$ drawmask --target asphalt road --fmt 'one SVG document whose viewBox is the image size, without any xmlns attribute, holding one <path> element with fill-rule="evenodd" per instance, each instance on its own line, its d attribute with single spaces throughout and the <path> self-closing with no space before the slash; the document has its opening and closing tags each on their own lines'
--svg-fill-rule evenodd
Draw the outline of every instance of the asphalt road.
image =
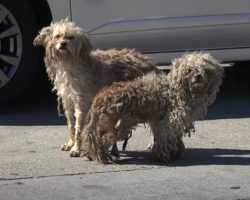
<svg viewBox="0 0 250 200">
<path fill-rule="evenodd" d="M 0 200 L 22 200 L 79 199 L 158 199 L 171 200 L 184 199 L 191 200 L 215 199 L 238 200 L 250 200 L 250 84 L 250 67 L 244 65 L 240 68 L 232 68 L 228 70 L 219 96 L 214 104 L 209 107 L 206 120 L 196 122 L 196 132 L 189 138 L 185 138 L 186 151 L 181 159 L 165 164 L 152 161 L 150 152 L 145 148 L 152 140 L 149 129 L 142 126 L 136 130 L 128 145 L 127 151 L 121 152 L 121 159 L 120 164 L 112 165 L 102 165 L 91 162 L 84 158 L 70 158 L 68 152 L 61 152 L 59 146 L 66 141 L 68 136 L 64 118 L 58 118 L 56 110 L 56 101 L 54 96 L 48 93 L 42 97 L 37 98 L 33 95 L 29 96 L 26 100 L 1 110 L 0 117 Z"/>
</svg>

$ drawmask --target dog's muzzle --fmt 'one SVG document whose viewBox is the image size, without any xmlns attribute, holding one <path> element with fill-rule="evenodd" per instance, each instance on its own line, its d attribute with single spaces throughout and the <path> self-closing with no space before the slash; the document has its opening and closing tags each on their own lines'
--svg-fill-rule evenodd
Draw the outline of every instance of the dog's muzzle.
<svg viewBox="0 0 250 200">
<path fill-rule="evenodd" d="M 67 48 L 67 42 L 61 42 L 57 44 L 56 47 L 57 50 L 66 50 Z"/>
<path fill-rule="evenodd" d="M 194 88 L 198 89 L 199 88 L 200 89 L 204 87 L 205 81 L 203 76 L 201 75 L 197 75 L 193 76 L 190 82 L 191 86 Z"/>
<path fill-rule="evenodd" d="M 59 49 L 61 50 L 65 50 L 67 46 L 67 43 L 65 42 L 61 42 L 63 43 L 60 43 Z"/>
</svg>

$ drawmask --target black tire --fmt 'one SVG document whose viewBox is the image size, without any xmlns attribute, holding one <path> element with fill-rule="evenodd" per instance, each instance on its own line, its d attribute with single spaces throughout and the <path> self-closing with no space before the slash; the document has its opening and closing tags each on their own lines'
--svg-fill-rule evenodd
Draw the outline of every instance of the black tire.
<svg viewBox="0 0 250 200">
<path fill-rule="evenodd" d="M 39 64 L 40 58 L 41 53 L 39 49 L 33 47 L 33 40 L 38 33 L 39 27 L 36 18 L 29 5 L 25 0 L 11 1 L 13 0 L 0 0 L 0 6 L 9 12 L 5 20 L 0 21 L 0 36 L 5 30 L 4 25 L 8 24 L 13 24 L 13 20 L 18 24 L 19 30 L 18 34 L 12 36 L 8 36 L 6 40 L 8 41 L 10 37 L 13 37 L 12 42 L 12 47 L 8 47 L 8 42 L 4 42 L 4 38 L 0 37 L 0 42 L 1 46 L 0 53 L 0 69 L 2 73 L 2 81 L 0 87 L 0 106 L 2 106 L 17 99 L 20 94 L 25 92 L 29 85 L 35 86 L 38 82 L 33 81 L 36 74 L 40 71 L 41 65 Z M 12 66 L 6 64 L 6 61 L 1 58 L 1 55 L 14 56 L 20 63 Z M 21 48 L 16 46 L 18 40 L 19 42 L 21 37 Z M 9 75 L 9 69 L 13 69 L 13 72 Z M 12 50 L 8 50 L 8 48 L 12 48 Z M 3 73 L 7 73 L 4 76 Z M 1 75 L 0 80 L 1 82 Z"/>
</svg>

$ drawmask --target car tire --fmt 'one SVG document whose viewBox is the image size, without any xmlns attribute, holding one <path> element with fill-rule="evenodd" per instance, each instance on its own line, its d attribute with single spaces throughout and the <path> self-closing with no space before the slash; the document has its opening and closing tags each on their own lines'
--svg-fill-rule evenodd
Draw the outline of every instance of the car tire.
<svg viewBox="0 0 250 200">
<path fill-rule="evenodd" d="M 39 67 L 40 57 L 41 53 L 39 49 L 33 47 L 33 40 L 37 34 L 39 29 L 39 26 L 36 20 L 36 18 L 32 10 L 27 1 L 23 0 L 14 1 L 6 0 L 0 0 L 0 61 L 0 106 L 6 105 L 6 104 L 15 100 L 19 99 L 21 93 L 24 93 L 27 89 L 29 85 L 35 86 L 37 84 L 34 80 L 34 78 L 39 71 Z"/>
</svg>

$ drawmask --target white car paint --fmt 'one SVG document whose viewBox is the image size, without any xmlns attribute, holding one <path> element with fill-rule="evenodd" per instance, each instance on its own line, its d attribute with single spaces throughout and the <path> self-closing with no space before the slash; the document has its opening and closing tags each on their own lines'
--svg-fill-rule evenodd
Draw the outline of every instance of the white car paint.
<svg viewBox="0 0 250 200">
<path fill-rule="evenodd" d="M 95 47 L 105 49 L 114 47 L 117 48 L 135 48 L 144 53 L 154 57 L 157 64 L 164 64 L 168 63 L 175 57 L 189 51 L 199 50 L 208 51 L 218 59 L 225 62 L 234 61 L 249 60 L 250 50 L 250 0 L 213 0 L 209 1 L 205 0 L 177 0 L 173 1 L 167 0 L 158 0 L 154 1 L 150 0 L 85 0 L 49 0 L 54 22 L 55 21 L 68 17 L 82 27 L 89 33 L 91 40 Z"/>
</svg>

